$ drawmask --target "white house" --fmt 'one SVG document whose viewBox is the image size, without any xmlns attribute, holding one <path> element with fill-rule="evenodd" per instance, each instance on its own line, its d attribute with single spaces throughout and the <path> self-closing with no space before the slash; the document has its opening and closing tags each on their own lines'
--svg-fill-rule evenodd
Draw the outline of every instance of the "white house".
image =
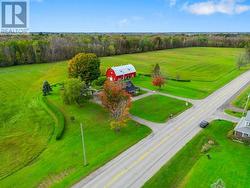
<svg viewBox="0 0 250 188">
<path fill-rule="evenodd" d="M 246 117 L 242 117 L 240 121 L 237 125 L 234 130 L 234 133 L 237 138 L 250 140 L 250 111 L 248 111 Z"/>
</svg>

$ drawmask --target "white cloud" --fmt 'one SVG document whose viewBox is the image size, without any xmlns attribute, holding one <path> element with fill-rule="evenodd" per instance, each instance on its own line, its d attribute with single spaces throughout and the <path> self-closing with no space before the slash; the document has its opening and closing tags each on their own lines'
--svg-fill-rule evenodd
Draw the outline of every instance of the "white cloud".
<svg viewBox="0 0 250 188">
<path fill-rule="evenodd" d="M 236 5 L 235 11 L 238 15 L 239 14 L 250 10 L 250 6 L 246 5 L 238 5 L 237 7 Z"/>
<path fill-rule="evenodd" d="M 209 15 L 217 13 L 228 14 L 230 15 L 235 14 L 240 14 L 242 13 L 250 10 L 250 5 L 241 4 L 245 1 L 243 0 L 209 0 L 207 1 L 190 4 L 186 3 L 185 5 L 184 3 L 183 9 L 193 14 L 200 15 Z"/>
<path fill-rule="evenodd" d="M 168 0 L 169 2 L 169 4 L 171 7 L 176 5 L 176 1 L 178 0 Z"/>
<path fill-rule="evenodd" d="M 128 25 L 129 24 L 129 20 L 126 18 L 123 19 L 118 22 L 119 27 L 123 27 Z"/>
<path fill-rule="evenodd" d="M 143 17 L 137 16 L 131 16 L 133 17 L 125 18 L 124 18 L 118 21 L 118 26 L 121 27 L 127 27 L 129 25 L 134 24 L 144 19 Z"/>
</svg>

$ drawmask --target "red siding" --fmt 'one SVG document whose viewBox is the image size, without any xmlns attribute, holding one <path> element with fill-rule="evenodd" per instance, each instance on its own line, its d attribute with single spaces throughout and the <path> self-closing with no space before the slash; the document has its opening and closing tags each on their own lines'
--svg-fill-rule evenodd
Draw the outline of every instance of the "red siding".
<svg viewBox="0 0 250 188">
<path fill-rule="evenodd" d="M 109 68 L 106 73 L 106 77 L 112 81 L 117 81 L 119 80 L 132 78 L 136 76 L 136 72 L 123 75 L 117 76 L 116 77 L 115 71 L 110 68 Z"/>
</svg>

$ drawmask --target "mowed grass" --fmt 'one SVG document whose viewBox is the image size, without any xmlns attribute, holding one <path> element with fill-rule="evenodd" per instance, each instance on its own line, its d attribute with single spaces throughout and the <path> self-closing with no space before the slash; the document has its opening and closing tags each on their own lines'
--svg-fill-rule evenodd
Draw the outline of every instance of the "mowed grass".
<svg viewBox="0 0 250 188">
<path fill-rule="evenodd" d="M 150 121 L 159 123 L 163 123 L 167 121 L 170 117 L 172 113 L 172 117 L 176 116 L 190 107 L 192 106 L 188 102 L 188 106 L 187 106 L 185 101 L 183 101 L 172 98 L 166 96 L 158 95 L 155 94 L 142 99 L 138 100 L 134 102 L 130 111 L 131 114 Z"/>
<path fill-rule="evenodd" d="M 236 107 L 244 109 L 247 101 L 248 95 L 250 95 L 250 85 L 244 90 L 243 91 L 233 102 L 232 102 L 235 107 L 236 105 Z M 248 110 L 250 110 L 250 100 L 247 107 Z"/>
<path fill-rule="evenodd" d="M 183 80 L 191 80 L 191 82 L 180 82 L 168 80 L 167 84 L 160 91 L 180 96 L 198 99 L 206 97 L 214 91 L 236 77 L 248 68 L 243 68 L 238 70 L 235 63 L 238 55 L 243 51 L 243 49 L 227 48 L 204 48 L 200 47 L 198 48 L 191 48 L 173 49 L 137 54 L 122 55 L 102 58 L 102 68 L 104 71 L 107 67 L 112 66 L 132 63 L 136 68 L 138 73 L 151 74 L 154 64 L 159 63 L 162 73 L 169 78 L 174 78 L 178 77 Z M 152 82 L 151 78 L 145 77 L 138 77 L 134 79 L 135 84 L 147 88 L 156 90 L 157 88 L 152 86 Z"/>
<path fill-rule="evenodd" d="M 244 159 L 248 159 L 250 154 L 250 150 L 249 146 L 231 141 L 227 137 L 228 132 L 234 128 L 233 123 L 224 121 L 218 121 L 211 122 L 211 125 L 200 133 L 194 138 L 171 159 L 166 165 L 161 168 L 159 172 L 148 181 L 144 186 L 146 188 L 171 187 L 175 188 L 182 187 L 192 188 L 197 187 L 201 188 L 209 187 L 219 179 L 222 179 L 227 187 L 242 188 L 249 188 L 250 164 Z M 216 143 L 208 153 L 212 157 L 210 159 L 204 154 L 201 153 L 201 149 L 203 144 L 208 142 L 208 140 L 212 140 Z"/>
<path fill-rule="evenodd" d="M 67 62 L 60 62 L 56 63 L 28 65 L 4 68 L 0 68 L 0 149 L 0 161 L 5 161 L 0 163 L 0 187 L 7 187 L 12 186 L 17 183 L 14 187 L 26 187 L 25 184 L 29 184 L 29 187 L 36 186 L 39 181 L 44 182 L 49 175 L 57 179 L 70 172 L 73 175 L 66 181 L 64 185 L 72 184 L 71 180 L 75 180 L 91 171 L 86 170 L 82 175 L 74 173 L 74 163 L 71 168 L 61 171 L 63 167 L 58 168 L 59 163 L 53 163 L 60 159 L 56 158 L 62 156 L 61 160 L 65 161 L 70 159 L 67 152 L 69 148 L 67 144 L 75 145 L 75 137 L 73 133 L 67 132 L 70 129 L 66 125 L 66 131 L 62 141 L 54 143 L 54 123 L 53 119 L 44 109 L 39 98 L 43 81 L 47 80 L 51 83 L 56 83 L 61 82 L 67 78 Z M 105 69 L 112 65 L 116 65 L 133 63 L 140 73 L 150 73 L 153 64 L 160 63 L 163 73 L 173 77 L 178 73 L 181 79 L 188 78 L 193 80 L 189 83 L 172 81 L 168 81 L 166 85 L 161 91 L 165 92 L 193 98 L 201 98 L 207 96 L 208 94 L 245 71 L 243 68 L 241 71 L 235 70 L 234 60 L 239 52 L 243 49 L 219 48 L 185 48 L 129 55 L 101 58 L 102 62 L 102 68 Z M 138 77 L 134 82 L 141 86 L 151 87 L 151 79 L 142 78 Z M 53 147 L 57 152 L 56 147 L 60 148 L 60 152 L 54 153 Z M 122 145 L 128 147 L 130 143 L 126 144 Z M 102 123 L 107 126 L 107 121 Z M 138 138 L 132 140 L 135 142 Z M 67 138 L 69 141 L 63 140 Z M 128 135 L 132 134 L 129 131 Z"/>
<path fill-rule="evenodd" d="M 127 127 L 123 129 L 120 133 L 116 133 L 110 129 L 109 122 L 109 115 L 103 108 L 95 104 L 87 103 L 81 107 L 73 105 L 71 106 L 65 106 L 62 102 L 58 89 L 51 95 L 48 98 L 64 115 L 66 119 L 66 128 L 62 138 L 57 142 L 55 138 L 54 123 L 53 119 L 43 108 L 40 100 L 42 81 L 47 80 L 51 83 L 56 83 L 66 79 L 66 67 L 64 63 L 49 64 L 13 67 L 0 69 L 0 73 L 1 103 L 0 108 L 1 112 L 0 143 L 1 148 L 0 159 L 1 159 L 0 168 L 1 174 L 0 187 L 36 187 L 40 185 L 47 187 L 68 187 L 97 168 L 103 165 L 117 155 L 149 134 L 151 130 L 132 121 L 129 122 Z M 84 126 L 87 158 L 89 165 L 83 168 L 81 140 L 79 123 L 81 122 Z M 70 120 L 74 115 L 75 121 Z"/>
<path fill-rule="evenodd" d="M 242 117 L 242 112 L 238 112 L 228 109 L 227 108 L 224 112 L 229 115 L 234 116 L 240 118 Z"/>
<path fill-rule="evenodd" d="M 4 68 L 0 69 L 0 116 L 0 172 L 0 180 L 5 177 L 11 174 L 27 165 L 37 157 L 47 146 L 54 132 L 53 120 L 46 112 L 41 105 L 39 98 L 41 88 L 43 80 L 48 80 L 51 82 L 57 82 L 57 81 L 65 78 L 66 68 L 65 66 L 58 63 L 54 64 L 47 64 L 41 65 L 23 66 Z"/>
</svg>

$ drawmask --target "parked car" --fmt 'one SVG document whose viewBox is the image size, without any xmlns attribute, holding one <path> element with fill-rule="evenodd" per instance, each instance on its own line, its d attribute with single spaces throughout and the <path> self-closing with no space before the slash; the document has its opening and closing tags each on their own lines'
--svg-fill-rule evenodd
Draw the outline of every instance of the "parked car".
<svg viewBox="0 0 250 188">
<path fill-rule="evenodd" d="M 209 122 L 205 121 L 203 121 L 198 125 L 202 128 L 206 128 L 209 124 Z"/>
</svg>

